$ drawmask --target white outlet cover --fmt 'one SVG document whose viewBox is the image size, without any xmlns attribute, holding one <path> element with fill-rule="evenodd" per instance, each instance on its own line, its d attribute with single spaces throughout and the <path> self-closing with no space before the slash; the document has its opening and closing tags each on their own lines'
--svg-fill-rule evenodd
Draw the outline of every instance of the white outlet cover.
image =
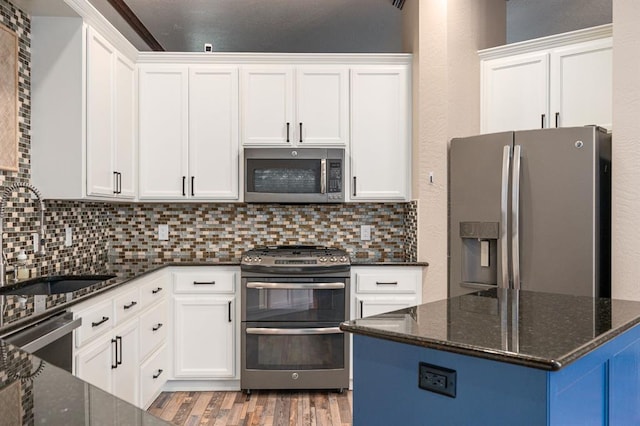
<svg viewBox="0 0 640 426">
<path fill-rule="evenodd" d="M 71 227 L 65 227 L 65 246 L 68 247 L 72 246 L 73 240 L 73 232 Z"/>
<path fill-rule="evenodd" d="M 37 233 L 32 233 L 33 247 L 33 252 L 35 253 L 39 251 L 40 240 L 39 239 L 39 234 Z"/>
<path fill-rule="evenodd" d="M 168 224 L 159 224 L 158 227 L 158 240 L 163 240 L 165 241 L 169 239 L 169 231 Z"/>
<path fill-rule="evenodd" d="M 361 240 L 366 241 L 372 240 L 371 239 L 371 225 L 361 225 L 360 229 L 361 239 Z"/>
</svg>

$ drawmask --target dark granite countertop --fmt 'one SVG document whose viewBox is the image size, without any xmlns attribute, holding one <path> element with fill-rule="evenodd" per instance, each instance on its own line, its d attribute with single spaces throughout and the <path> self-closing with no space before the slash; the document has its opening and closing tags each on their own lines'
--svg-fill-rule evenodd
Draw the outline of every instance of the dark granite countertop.
<svg viewBox="0 0 640 426">
<path fill-rule="evenodd" d="M 614 338 L 640 322 L 640 302 L 601 298 L 596 298 L 504 289 L 474 293 L 421 305 L 388 313 L 343 323 L 340 328 L 345 331 L 403 343 L 547 370 L 558 370 Z"/>
<path fill-rule="evenodd" d="M 355 259 L 351 261 L 351 266 L 408 266 L 412 266 L 425 267 L 429 266 L 428 262 L 414 262 L 392 261 L 371 261 Z"/>
</svg>

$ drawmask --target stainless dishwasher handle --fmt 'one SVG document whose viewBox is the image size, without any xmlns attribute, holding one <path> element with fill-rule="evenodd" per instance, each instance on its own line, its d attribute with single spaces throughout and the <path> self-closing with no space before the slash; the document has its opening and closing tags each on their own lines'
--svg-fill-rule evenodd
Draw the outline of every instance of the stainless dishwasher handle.
<svg viewBox="0 0 640 426">
<path fill-rule="evenodd" d="M 15 333 L 3 338 L 8 342 L 28 352 L 32 353 L 39 350 L 81 326 L 82 318 L 73 319 L 73 313 L 67 313 L 62 316 L 58 315 L 47 319 L 43 321 L 27 327 Z"/>
<path fill-rule="evenodd" d="M 338 327 L 314 328 L 298 328 L 294 329 L 282 328 L 262 328 L 252 327 L 246 329 L 246 334 L 263 335 L 314 335 L 337 334 L 341 334 L 344 332 Z"/>
<path fill-rule="evenodd" d="M 261 282 L 249 282 L 245 287 L 252 289 L 296 289 L 303 290 L 316 289 L 320 290 L 341 289 L 345 289 L 345 284 L 341 282 L 325 283 L 283 283 Z"/>
</svg>

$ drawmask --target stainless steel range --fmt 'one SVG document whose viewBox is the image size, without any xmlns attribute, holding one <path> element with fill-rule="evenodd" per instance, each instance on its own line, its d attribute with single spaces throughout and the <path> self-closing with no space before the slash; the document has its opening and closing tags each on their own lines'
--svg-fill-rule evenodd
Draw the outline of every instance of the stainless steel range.
<svg viewBox="0 0 640 426">
<path fill-rule="evenodd" d="M 349 291 L 350 259 L 345 251 L 331 248 L 308 246 L 280 246 L 254 249 L 246 252 L 241 261 L 242 332 L 241 351 L 241 388 L 248 393 L 254 389 L 347 389 L 349 384 L 349 339 L 339 328 L 339 324 L 349 318 Z"/>
</svg>

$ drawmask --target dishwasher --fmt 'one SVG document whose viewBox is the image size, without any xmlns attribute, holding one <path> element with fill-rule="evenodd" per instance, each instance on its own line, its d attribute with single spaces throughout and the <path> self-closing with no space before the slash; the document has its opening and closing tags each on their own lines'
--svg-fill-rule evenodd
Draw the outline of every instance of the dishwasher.
<svg viewBox="0 0 640 426">
<path fill-rule="evenodd" d="M 3 340 L 32 354 L 51 364 L 61 368 L 72 373 L 73 355 L 73 330 L 77 328 L 81 325 L 82 318 L 73 319 L 73 313 L 67 311 L 52 315 L 18 330 L 6 335 L 0 336 Z"/>
</svg>

